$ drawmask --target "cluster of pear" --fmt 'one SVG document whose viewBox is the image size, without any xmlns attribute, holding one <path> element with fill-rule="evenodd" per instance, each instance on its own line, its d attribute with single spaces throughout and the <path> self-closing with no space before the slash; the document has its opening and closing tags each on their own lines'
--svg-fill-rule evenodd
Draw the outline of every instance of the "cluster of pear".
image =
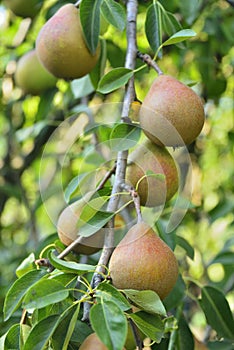
<svg viewBox="0 0 234 350">
<path fill-rule="evenodd" d="M 15 77 L 16 84 L 26 92 L 34 95 L 39 94 L 56 84 L 57 78 L 70 79 L 80 78 L 91 72 L 97 63 L 100 53 L 100 44 L 93 55 L 87 47 L 84 37 L 80 21 L 80 14 L 78 9 L 72 4 L 66 4 L 59 9 L 42 27 L 36 40 L 36 48 L 22 56 L 17 65 Z M 14 13 L 26 17 L 34 17 L 39 10 L 38 0 L 34 0 L 32 4 L 25 0 L 12 0 L 7 2 Z"/>
</svg>

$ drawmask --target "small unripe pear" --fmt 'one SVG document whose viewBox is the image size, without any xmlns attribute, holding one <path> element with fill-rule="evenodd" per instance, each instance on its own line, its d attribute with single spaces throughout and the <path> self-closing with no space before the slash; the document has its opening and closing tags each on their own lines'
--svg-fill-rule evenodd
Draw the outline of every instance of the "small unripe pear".
<svg viewBox="0 0 234 350">
<path fill-rule="evenodd" d="M 72 4 L 66 4 L 59 9 L 45 24 L 40 31 L 36 41 L 36 48 L 38 56 L 44 66 L 54 75 L 59 78 L 72 79 L 83 77 L 93 69 L 99 59 L 100 47 L 96 50 L 96 52 L 93 56 L 87 47 L 84 39 L 79 14 L 79 10 Z"/>
<path fill-rule="evenodd" d="M 78 238 L 79 234 L 77 223 L 80 217 L 82 210 L 91 196 L 91 194 L 88 194 L 80 200 L 79 200 L 66 207 L 62 212 L 59 217 L 57 224 L 57 229 L 59 238 L 63 244 L 67 246 L 71 244 L 74 240 Z M 75 253 L 81 254 L 90 255 L 98 251 L 102 248 L 104 239 L 104 230 L 99 230 L 98 232 L 91 236 L 83 239 L 83 243 L 77 245 L 74 249 Z"/>
<path fill-rule="evenodd" d="M 17 63 L 15 75 L 15 80 L 16 84 L 26 92 L 35 95 L 39 94 L 48 89 L 55 86 L 57 79 L 45 69 L 38 59 L 35 50 L 31 50 L 21 57 Z"/>
<path fill-rule="evenodd" d="M 108 348 L 104 345 L 96 334 L 97 333 L 92 333 L 87 337 L 81 345 L 79 349 L 80 350 L 108 350 Z M 125 350 L 124 348 L 123 350 Z"/>
<path fill-rule="evenodd" d="M 189 87 L 180 82 L 176 79 L 167 75 L 159 75 L 153 83 L 142 104 L 140 112 L 140 124 L 147 137 L 158 145 L 173 146 L 173 147 L 191 144 L 201 132 L 204 122 L 205 117 L 203 104 L 199 96 Z"/>
<path fill-rule="evenodd" d="M 110 275 L 113 285 L 117 288 L 122 289 L 151 290 L 156 292 L 162 300 L 164 299 L 172 290 L 177 280 L 178 274 L 178 266 L 176 258 L 173 252 L 159 236 L 154 231 L 149 225 L 143 222 L 139 222 L 131 228 L 117 246 L 111 256 L 109 265 Z"/>
<path fill-rule="evenodd" d="M 135 189 L 138 182 L 148 171 L 150 171 L 156 174 L 161 174 L 165 176 L 164 180 L 153 176 L 148 176 L 141 180 L 137 189 L 137 191 L 140 197 L 140 202 L 142 206 L 153 207 L 161 205 L 173 197 L 178 188 L 178 171 L 174 160 L 166 148 L 162 148 L 148 140 L 136 148 L 129 156 L 129 164 L 126 173 L 126 179 Z"/>
<path fill-rule="evenodd" d="M 7 6 L 15 15 L 25 18 L 29 17 L 32 18 L 36 16 L 40 10 L 42 6 L 43 2 L 39 0 L 7 0 L 3 1 L 5 2 Z"/>
</svg>

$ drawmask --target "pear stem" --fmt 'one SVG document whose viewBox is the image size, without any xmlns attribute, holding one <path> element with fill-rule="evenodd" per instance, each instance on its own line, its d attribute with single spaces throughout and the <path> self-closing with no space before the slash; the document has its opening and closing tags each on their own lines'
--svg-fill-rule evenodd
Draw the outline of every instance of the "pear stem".
<svg viewBox="0 0 234 350">
<path fill-rule="evenodd" d="M 134 204 L 137 216 L 137 223 L 139 223 L 143 221 L 141 210 L 140 202 L 140 198 L 136 189 L 131 186 L 126 184 L 127 183 L 123 183 L 122 185 L 121 183 L 121 188 L 126 191 L 130 193 L 131 196 Z"/>
<path fill-rule="evenodd" d="M 80 4 L 82 1 L 83 0 L 79 0 L 73 5 L 78 8 Z"/>
<path fill-rule="evenodd" d="M 163 73 L 157 64 L 148 54 L 144 54 L 139 51 L 137 53 L 137 57 L 141 59 L 144 62 L 150 67 L 151 67 L 160 75 L 164 74 Z"/>
</svg>

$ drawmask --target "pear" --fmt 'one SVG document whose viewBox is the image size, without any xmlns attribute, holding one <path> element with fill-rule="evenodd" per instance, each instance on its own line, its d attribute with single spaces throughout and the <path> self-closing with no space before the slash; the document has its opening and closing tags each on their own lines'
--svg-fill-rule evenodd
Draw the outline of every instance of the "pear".
<svg viewBox="0 0 234 350">
<path fill-rule="evenodd" d="M 43 2 L 40 0 L 6 0 L 4 1 L 7 6 L 15 15 L 25 18 L 30 17 L 30 18 L 34 18 L 40 10 L 42 6 Z"/>
<path fill-rule="evenodd" d="M 45 24 L 40 31 L 36 41 L 36 48 L 38 56 L 44 66 L 54 75 L 59 78 L 72 79 L 83 77 L 93 69 L 99 59 L 100 47 L 96 50 L 96 52 L 93 56 L 87 47 L 84 39 L 79 14 L 79 10 L 72 4 L 66 4 L 59 9 Z"/>
<path fill-rule="evenodd" d="M 177 280 L 178 274 L 178 266 L 176 258 L 173 252 L 159 236 L 154 231 L 150 226 L 142 221 L 132 226 L 125 236 L 116 247 L 110 259 L 109 265 L 110 275 L 113 284 L 116 288 L 121 289 L 150 290 L 155 291 L 161 299 L 164 299 L 172 290 Z"/>
<path fill-rule="evenodd" d="M 140 197 L 140 202 L 142 206 L 153 207 L 161 205 L 173 197 L 178 188 L 178 173 L 176 165 L 173 158 L 166 148 L 160 147 L 148 140 L 147 140 L 136 148 L 129 156 L 129 164 L 126 173 L 126 181 L 136 188 L 138 181 L 149 171 L 150 171 L 156 174 L 161 174 L 165 176 L 164 180 L 154 176 L 148 176 L 141 180 L 137 190 Z"/>
<path fill-rule="evenodd" d="M 88 193 L 88 194 L 81 199 L 73 203 L 65 208 L 61 213 L 58 219 L 57 226 L 57 230 L 59 238 L 62 243 L 67 246 L 71 244 L 74 240 L 78 238 L 78 233 L 77 223 L 83 208 L 92 195 Z M 78 245 L 74 249 L 74 251 L 79 254 L 91 255 L 98 251 L 102 248 L 104 240 L 104 229 L 99 231 L 91 236 L 83 239 L 83 243 Z"/>
<path fill-rule="evenodd" d="M 38 59 L 35 50 L 31 50 L 22 56 L 17 63 L 15 75 L 15 80 L 16 84 L 26 92 L 35 95 L 39 94 L 48 89 L 56 85 L 57 79 L 45 69 Z"/>
<path fill-rule="evenodd" d="M 159 75 L 154 81 L 142 104 L 140 112 L 140 124 L 147 137 L 158 145 L 172 146 L 174 147 L 188 145 L 194 141 L 201 132 L 205 118 L 203 104 L 199 96 L 190 88 L 177 80 L 173 77 L 166 75 Z"/>
<path fill-rule="evenodd" d="M 104 345 L 96 334 L 97 333 L 92 333 L 87 337 L 81 345 L 79 349 L 80 350 L 108 350 L 108 348 Z M 123 350 L 125 350 L 124 348 Z"/>
</svg>

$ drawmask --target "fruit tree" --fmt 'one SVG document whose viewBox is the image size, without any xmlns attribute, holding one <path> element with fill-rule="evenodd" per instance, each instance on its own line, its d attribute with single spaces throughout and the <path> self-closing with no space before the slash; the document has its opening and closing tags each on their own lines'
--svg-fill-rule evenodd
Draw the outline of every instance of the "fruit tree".
<svg viewBox="0 0 234 350">
<path fill-rule="evenodd" d="M 0 83 L 0 123 L 1 127 L 0 168 L 0 349 L 10 350 L 167 350 L 232 350 L 234 346 L 234 252 L 233 226 L 234 219 L 233 120 L 234 2 L 227 0 L 167 0 L 2 0 L 0 4 Z"/>
</svg>

